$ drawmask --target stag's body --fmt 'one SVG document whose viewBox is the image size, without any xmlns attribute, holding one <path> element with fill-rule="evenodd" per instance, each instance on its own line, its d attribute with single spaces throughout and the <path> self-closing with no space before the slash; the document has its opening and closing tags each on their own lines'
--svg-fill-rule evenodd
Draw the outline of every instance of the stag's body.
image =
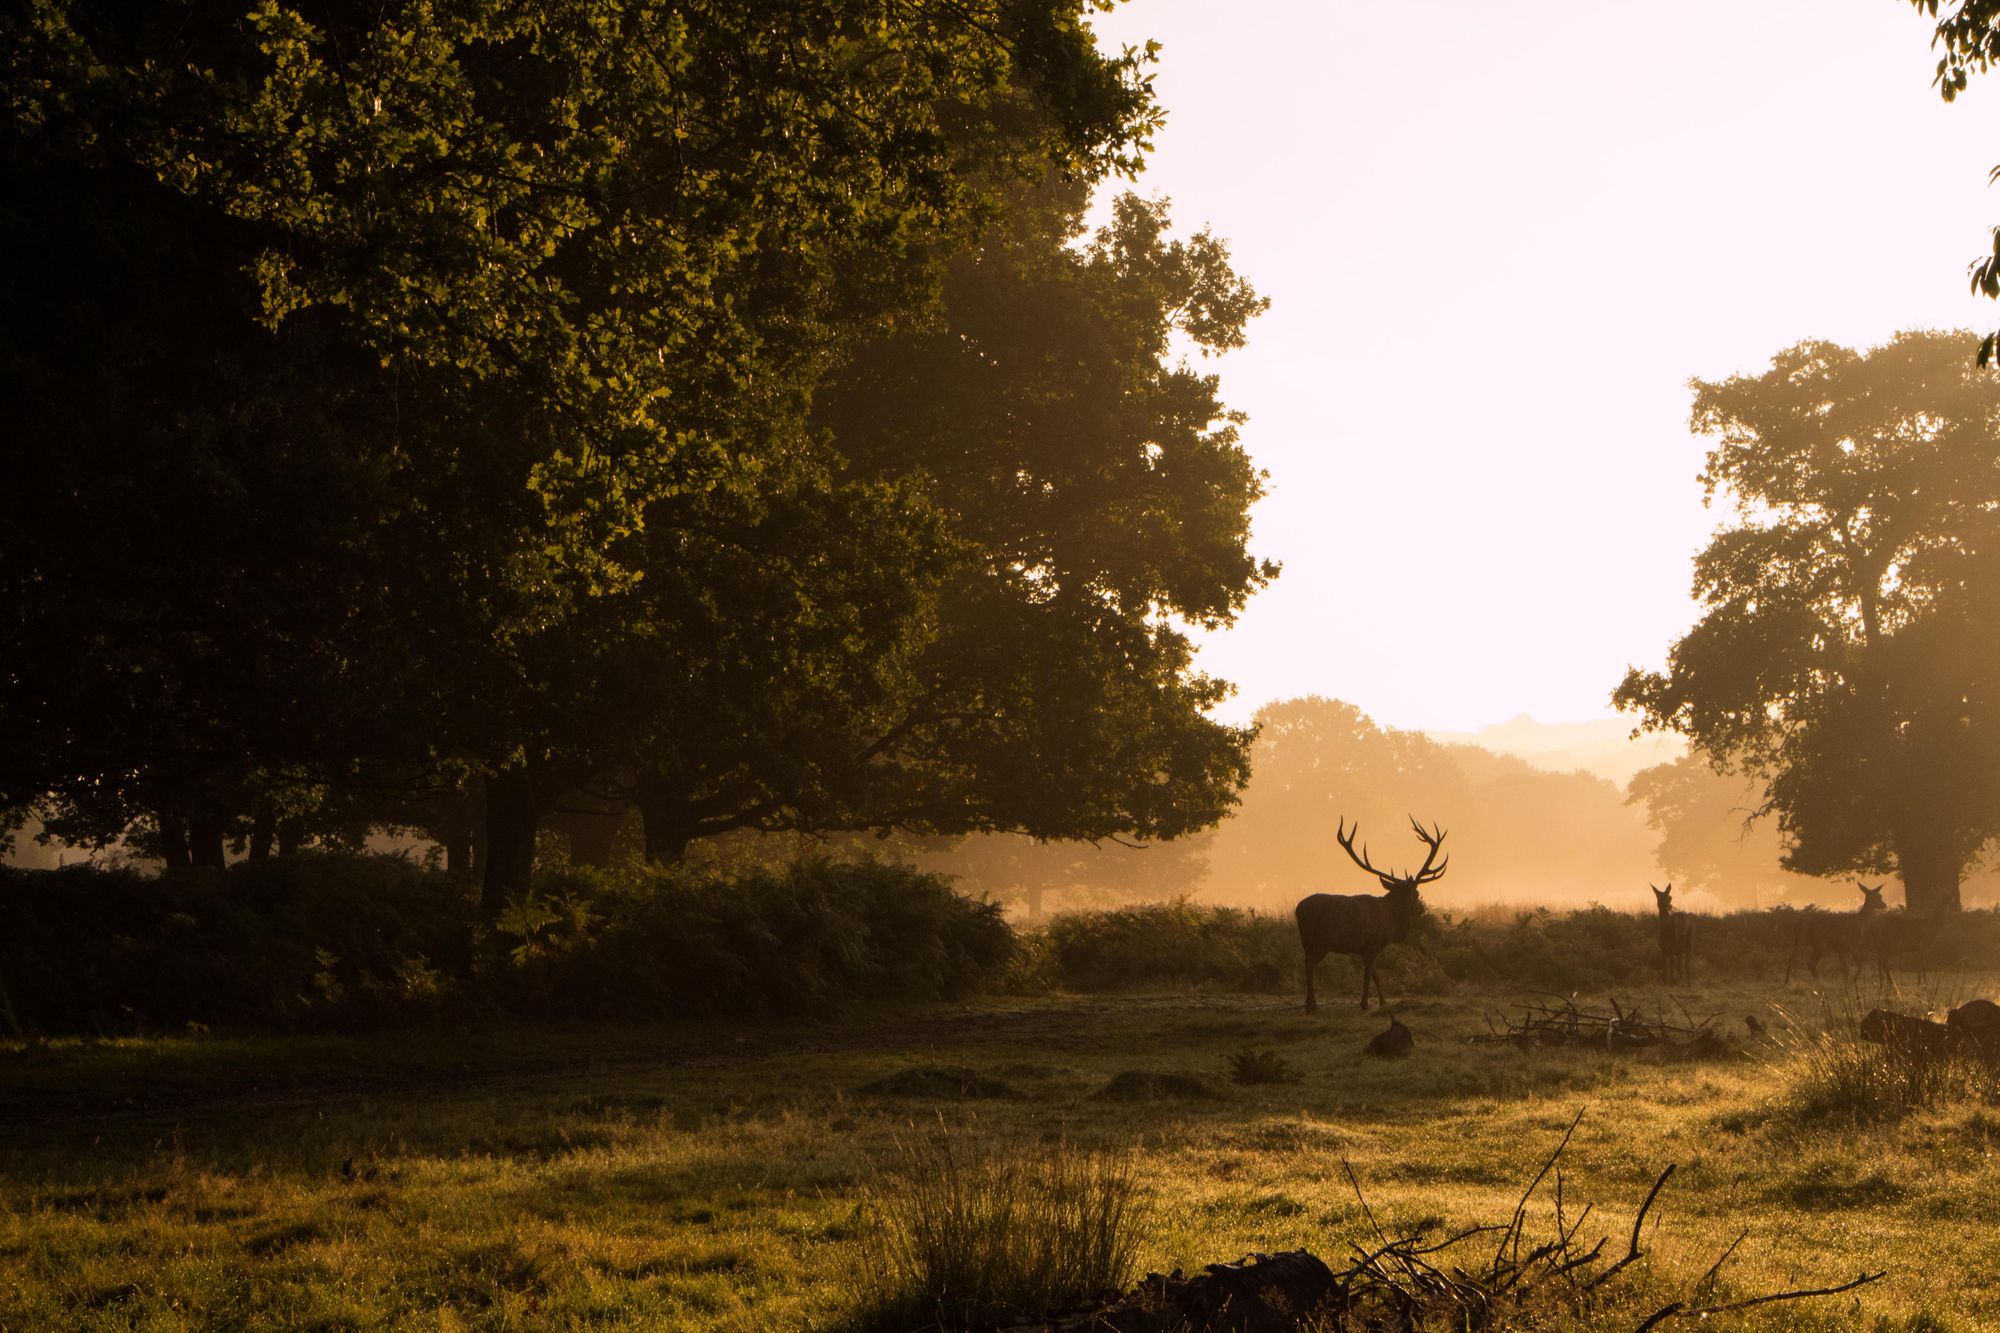
<svg viewBox="0 0 2000 1333">
<path fill-rule="evenodd" d="M 1357 855 L 1342 822 L 1338 839 L 1351 858 L 1378 878 L 1388 892 L 1381 895 L 1365 894 L 1354 895 L 1314 894 L 1300 900 L 1294 911 L 1304 953 L 1307 1011 L 1317 1009 L 1314 976 L 1317 965 L 1329 952 L 1359 957 L 1363 966 L 1361 1008 L 1366 1011 L 1371 985 L 1379 1002 L 1386 1004 L 1375 970 L 1376 958 L 1386 946 L 1404 940 L 1425 908 L 1418 892 L 1418 885 L 1434 881 L 1444 873 L 1445 863 L 1433 867 L 1444 832 L 1427 832 L 1412 818 L 1412 825 L 1430 850 L 1424 865 L 1414 876 L 1398 876 L 1376 870 L 1367 860 L 1365 848 Z"/>
<path fill-rule="evenodd" d="M 1850 974 L 1857 969 L 1862 956 L 1874 952 L 1870 936 L 1872 918 L 1885 910 L 1881 885 L 1871 887 L 1856 882 L 1864 899 L 1853 913 L 1822 913 L 1815 910 L 1802 913 L 1797 921 L 1792 948 L 1787 961 L 1785 980 L 1789 982 L 1800 952 L 1806 953 L 1809 973 L 1816 979 L 1818 961 L 1823 954 L 1836 953 L 1848 959 Z"/>
<path fill-rule="evenodd" d="M 1658 942 L 1664 982 L 1670 985 L 1677 980 L 1686 983 L 1690 978 L 1694 931 L 1694 918 L 1676 911 L 1671 901 L 1672 883 L 1663 890 L 1656 886 L 1651 886 L 1655 895 L 1658 918 Z"/>
</svg>

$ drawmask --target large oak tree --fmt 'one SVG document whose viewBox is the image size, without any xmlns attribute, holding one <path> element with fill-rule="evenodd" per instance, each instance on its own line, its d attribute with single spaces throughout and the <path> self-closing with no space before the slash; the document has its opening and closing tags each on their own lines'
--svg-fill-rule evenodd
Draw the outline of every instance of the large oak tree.
<svg viewBox="0 0 2000 1333">
<path fill-rule="evenodd" d="M 1786 868 L 1821 875 L 1852 871 L 1901 873 L 1912 911 L 1931 914 L 1959 909 L 1961 876 L 2000 829 L 2000 383 L 1974 367 L 1970 334 L 1908 333 L 1865 353 L 1814 341 L 1786 350 L 1761 374 L 1695 384 L 1694 429 L 1716 441 L 1702 478 L 1710 498 L 1727 502 L 1737 517 L 1695 560 L 1695 591 L 1705 613 L 1671 649 L 1665 672 L 1631 670 L 1613 698 L 1652 725 L 1684 733 L 1714 764 L 1764 782 L 1786 846 Z"/>
<path fill-rule="evenodd" d="M 1137 57 L 1098 54 L 1074 0 L 995 0 L 915 9 L 878 0 L 710 5 L 627 0 L 289 5 L 109 6 L 53 2 L 0 17 L 9 118 L 0 134 L 0 228 L 10 253 L 0 380 L 15 414 L 23 519 L 0 535 L 2 805 L 49 794 L 70 825 L 102 833 L 145 811 L 184 859 L 217 860 L 230 817 L 268 791 L 482 768 L 503 779 L 537 757 L 535 651 L 556 625 L 597 622 L 676 538 L 646 526 L 713 495 L 724 513 L 810 484 L 790 461 L 812 386 L 849 338 L 929 303 L 937 264 L 992 214 L 999 184 L 1023 174 L 1097 175 L 1132 160 L 1155 118 Z"/>
</svg>

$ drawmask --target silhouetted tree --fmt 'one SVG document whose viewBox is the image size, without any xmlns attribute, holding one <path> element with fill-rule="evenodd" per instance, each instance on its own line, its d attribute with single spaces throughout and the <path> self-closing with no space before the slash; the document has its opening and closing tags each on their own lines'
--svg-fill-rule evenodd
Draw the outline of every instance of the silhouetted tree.
<svg viewBox="0 0 2000 1333">
<path fill-rule="evenodd" d="M 1225 248 L 1207 233 L 1170 239 L 1164 205 L 1125 197 L 1099 234 L 1081 237 L 1085 183 L 1048 181 L 1014 192 L 1008 212 L 980 246 L 949 265 L 937 311 L 869 339 L 819 387 L 814 420 L 831 444 L 828 471 L 808 476 L 793 520 L 779 523 L 770 504 L 718 546 L 713 569 L 683 543 L 663 550 L 636 593 L 651 609 L 633 624 L 670 623 L 693 607 L 699 624 L 637 644 L 600 733 L 636 744 L 630 760 L 650 856 L 675 859 L 692 839 L 736 831 L 893 829 L 934 836 L 1005 830 L 1037 839 L 1172 838 L 1214 823 L 1241 785 L 1246 734 L 1204 716 L 1226 688 L 1195 671 L 1183 623 L 1224 624 L 1274 569 L 1247 554 L 1248 508 L 1262 491 L 1214 379 L 1168 359 L 1176 336 L 1207 352 L 1236 346 L 1262 302 L 1229 268 Z M 646 526 L 681 538 L 703 526 L 691 518 Z M 871 505 L 865 522 L 826 507 Z"/>
<path fill-rule="evenodd" d="M 1786 844 L 1785 866 L 1809 874 L 1898 871 L 1914 912 L 1957 911 L 1962 873 L 2000 828 L 2000 383 L 1972 368 L 1968 333 L 1906 333 L 1866 354 L 1813 341 L 1782 352 L 1763 375 L 1697 383 L 1693 427 L 1717 440 L 1702 477 L 1709 497 L 1724 496 L 1738 516 L 1696 559 L 1695 584 L 1705 615 L 1671 650 L 1666 672 L 1630 671 L 1614 702 L 1687 737 L 1716 765 L 1763 781 Z"/>
<path fill-rule="evenodd" d="M 0 387 L 32 455 L 22 473 L 33 519 L 0 535 L 0 806 L 54 793 L 62 818 L 103 831 L 148 814 L 168 857 L 207 862 L 271 792 L 355 781 L 436 786 L 440 763 L 482 768 L 490 891 L 522 883 L 545 790 L 598 761 L 598 736 L 549 738 L 539 696 L 576 678 L 536 660 L 569 621 L 628 628 L 605 607 L 674 556 L 673 502 L 715 495 L 720 525 L 773 494 L 811 493 L 824 460 L 794 466 L 811 390 L 844 342 L 927 303 L 940 259 L 968 239 L 1007 180 L 1052 171 L 1089 179 L 1131 162 L 1156 118 L 1137 55 L 1100 56 L 1073 0 L 910 8 L 866 0 L 805 6 L 561 0 L 505 6 L 108 7 L 56 2 L 0 18 L 10 116 L 0 134 L 0 238 L 23 262 L 1 279 Z M 686 606 L 659 633 L 700 617 Z"/>
</svg>

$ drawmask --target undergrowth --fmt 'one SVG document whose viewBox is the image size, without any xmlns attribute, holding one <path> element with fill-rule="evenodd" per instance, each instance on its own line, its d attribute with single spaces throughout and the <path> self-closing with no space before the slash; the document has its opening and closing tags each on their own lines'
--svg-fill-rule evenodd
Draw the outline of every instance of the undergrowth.
<svg viewBox="0 0 2000 1333">
<path fill-rule="evenodd" d="M 856 1326 L 871 1330 L 930 1328 L 961 1330 L 1058 1309 L 1124 1286 L 1130 1280 L 1143 1215 L 1130 1151 L 1055 1143 L 1036 1150 L 993 1149 L 973 1136 L 942 1129 L 898 1142 L 898 1157 L 866 1204 L 876 1219 L 869 1248 L 868 1289 Z"/>
<path fill-rule="evenodd" d="M 1916 1111 L 1970 1103 L 2000 1104 L 2000 1068 L 1956 1051 L 1930 1051 L 1904 1043 L 1870 1041 L 1862 1036 L 1862 1016 L 1854 999 L 1828 1005 L 1816 1022 L 1779 1009 L 1786 1022 L 1775 1039 L 1779 1055 L 1775 1068 L 1782 1090 L 1774 1106 L 1781 1122 L 1801 1127 L 1829 1124 L 1866 1125 L 1897 1121 Z"/>
</svg>

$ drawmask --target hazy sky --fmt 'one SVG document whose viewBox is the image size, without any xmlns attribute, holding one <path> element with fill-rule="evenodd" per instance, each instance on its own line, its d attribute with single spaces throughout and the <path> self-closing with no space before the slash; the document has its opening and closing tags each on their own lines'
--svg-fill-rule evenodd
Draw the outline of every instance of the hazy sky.
<svg viewBox="0 0 2000 1333">
<path fill-rule="evenodd" d="M 1547 721 L 1600 717 L 1627 664 L 1656 665 L 1693 618 L 1689 560 L 1714 524 L 1695 480 L 1704 446 L 1687 432 L 1688 379 L 1760 370 L 1775 351 L 1809 336 L 1868 346 L 1902 328 L 2000 325 L 2000 306 L 1967 295 L 1965 273 L 2000 214 L 1986 171 L 2000 161 L 2000 72 L 1947 107 L 1932 88 L 1931 26 L 1904 0 L 1713 0 L 1584 6 L 1547 0 L 1442 0 L 1397 4 L 1331 0 L 1133 0 L 1097 26 L 1107 42 L 1161 41 L 1156 87 L 1172 118 L 1137 189 L 1171 198 L 1180 228 L 1211 225 L 1272 304 L 1243 351 L 1220 360 L 1226 400 L 1252 416 L 1244 439 L 1271 482 L 1255 517 L 1256 547 L 1286 568 L 1233 629 L 1204 647 L 1202 665 L 1241 687 L 1226 716 L 1243 719 L 1265 701 L 1313 692 L 1342 697 L 1390 725 L 1468 730 L 1527 711 Z"/>
</svg>

